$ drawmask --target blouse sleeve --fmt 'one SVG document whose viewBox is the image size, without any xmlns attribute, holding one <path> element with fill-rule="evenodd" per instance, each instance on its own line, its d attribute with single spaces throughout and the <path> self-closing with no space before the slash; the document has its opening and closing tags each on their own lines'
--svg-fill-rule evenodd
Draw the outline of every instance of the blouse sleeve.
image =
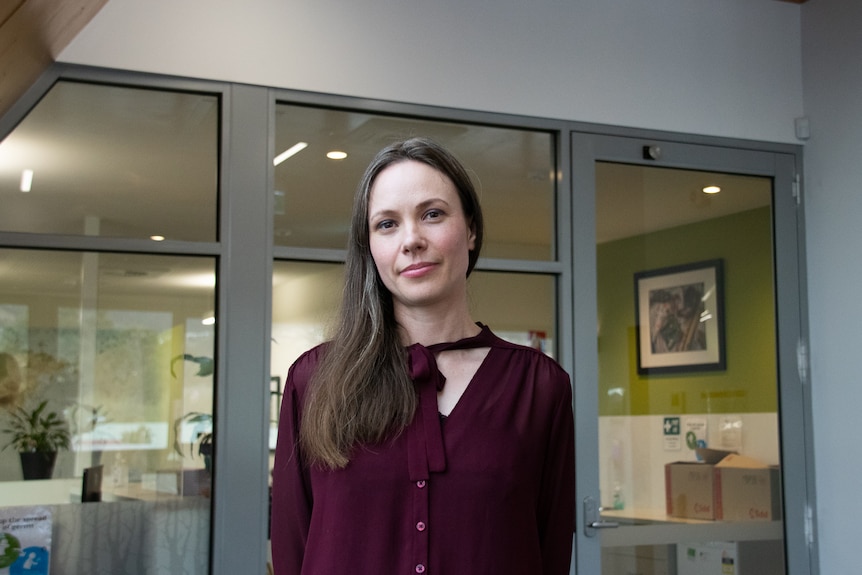
<svg viewBox="0 0 862 575">
<path fill-rule="evenodd" d="M 554 383 L 562 392 L 558 395 L 549 436 L 549 444 L 544 465 L 541 493 L 539 501 L 539 524 L 544 568 L 543 573 L 549 575 L 567 575 L 569 570 L 575 523 L 574 487 L 575 483 L 574 442 L 574 428 L 572 402 L 572 391 L 568 375 L 562 372 Z"/>
<path fill-rule="evenodd" d="M 272 479 L 271 544 L 274 573 L 278 575 L 298 575 L 301 571 L 311 516 L 312 498 L 309 472 L 298 446 L 300 414 L 302 395 L 315 362 L 310 352 L 299 358 L 289 370 L 283 396 Z"/>
</svg>

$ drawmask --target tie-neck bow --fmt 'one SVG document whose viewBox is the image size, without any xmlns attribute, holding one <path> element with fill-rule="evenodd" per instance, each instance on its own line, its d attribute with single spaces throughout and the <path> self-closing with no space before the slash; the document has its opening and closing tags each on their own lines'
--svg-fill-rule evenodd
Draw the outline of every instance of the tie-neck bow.
<svg viewBox="0 0 862 575">
<path fill-rule="evenodd" d="M 478 335 L 451 342 L 428 345 L 414 344 L 408 347 L 408 365 L 409 375 L 415 386 L 419 397 L 417 412 L 407 430 L 408 450 L 408 468 L 411 481 L 428 480 L 430 472 L 442 472 L 446 470 L 446 459 L 440 417 L 438 412 L 437 393 L 443 389 L 446 378 L 439 372 L 434 354 L 447 350 L 489 347 L 493 344 L 494 336 L 486 326 L 479 324 L 482 329 Z"/>
</svg>

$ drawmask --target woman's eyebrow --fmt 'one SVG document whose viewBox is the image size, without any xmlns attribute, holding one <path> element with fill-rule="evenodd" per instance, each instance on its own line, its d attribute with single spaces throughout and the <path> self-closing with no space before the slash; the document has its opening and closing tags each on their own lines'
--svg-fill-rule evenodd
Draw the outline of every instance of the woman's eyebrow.
<svg viewBox="0 0 862 575">
<path fill-rule="evenodd" d="M 415 208 L 418 211 L 425 209 L 435 204 L 442 204 L 447 207 L 451 206 L 449 202 L 442 198 L 435 197 L 424 200 L 418 203 Z M 391 208 L 385 208 L 369 213 L 368 219 L 371 220 L 380 217 L 398 215 L 399 210 Z"/>
</svg>

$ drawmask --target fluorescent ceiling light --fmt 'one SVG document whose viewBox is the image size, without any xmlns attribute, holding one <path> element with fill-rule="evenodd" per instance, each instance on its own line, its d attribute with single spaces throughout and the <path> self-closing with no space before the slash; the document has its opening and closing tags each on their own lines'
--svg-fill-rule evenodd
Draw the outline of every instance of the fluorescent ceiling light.
<svg viewBox="0 0 862 575">
<path fill-rule="evenodd" d="M 150 236 L 150 238 L 151 240 L 159 242 L 165 240 L 165 237 L 160 235 L 154 235 Z"/>
<path fill-rule="evenodd" d="M 280 154 L 274 158 L 273 162 L 274 166 L 277 166 L 292 156 L 306 148 L 309 145 L 305 142 L 299 142 L 294 145 Z"/>
<path fill-rule="evenodd" d="M 721 190 L 722 189 L 718 186 L 710 185 L 712 186 L 707 186 L 702 189 L 703 193 L 710 194 L 715 194 L 720 192 Z"/>
<path fill-rule="evenodd" d="M 22 171 L 20 186 L 20 192 L 30 192 L 32 187 L 32 182 L 34 174 L 33 170 L 29 169 L 26 169 Z"/>
<path fill-rule="evenodd" d="M 341 160 L 346 158 L 347 154 L 346 152 L 334 150 L 327 153 L 326 157 L 333 160 Z"/>
</svg>

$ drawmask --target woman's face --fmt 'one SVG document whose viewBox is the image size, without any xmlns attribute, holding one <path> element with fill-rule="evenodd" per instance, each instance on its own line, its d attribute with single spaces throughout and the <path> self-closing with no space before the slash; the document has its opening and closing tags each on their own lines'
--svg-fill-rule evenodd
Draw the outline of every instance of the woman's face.
<svg viewBox="0 0 862 575">
<path fill-rule="evenodd" d="M 475 233 L 466 218 L 458 192 L 452 181 L 442 173 L 422 162 L 407 160 L 390 165 L 378 174 L 370 191 L 368 210 L 370 248 L 378 273 L 387 289 L 391 292 L 396 309 L 400 306 L 412 308 L 440 306 L 444 309 L 466 297 L 466 276 L 469 263 L 469 251 L 475 248 Z"/>
</svg>

